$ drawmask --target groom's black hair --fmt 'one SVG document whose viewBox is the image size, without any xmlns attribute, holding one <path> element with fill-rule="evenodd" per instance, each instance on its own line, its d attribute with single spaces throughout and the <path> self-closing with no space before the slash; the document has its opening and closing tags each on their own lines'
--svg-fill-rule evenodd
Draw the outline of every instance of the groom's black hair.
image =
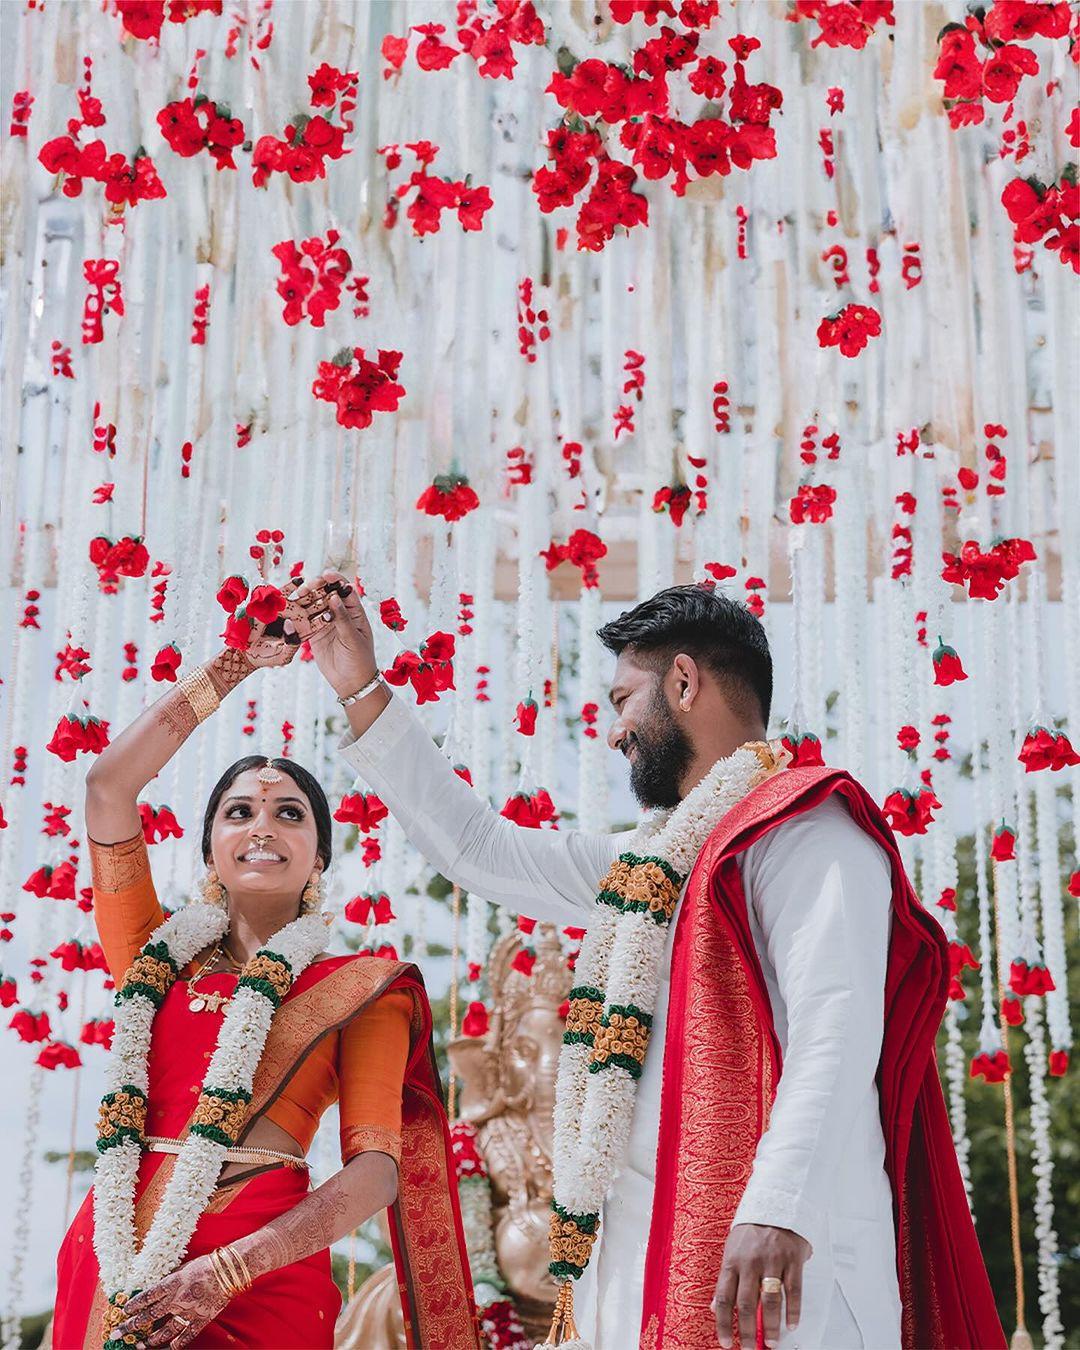
<svg viewBox="0 0 1080 1350">
<path fill-rule="evenodd" d="M 740 715 L 753 716 L 759 709 L 762 722 L 768 726 L 773 682 L 772 659 L 763 625 L 743 604 L 707 586 L 694 584 L 668 587 L 600 628 L 597 634 L 606 648 L 617 656 L 626 649 L 636 664 L 663 677 L 677 654 L 686 654 L 702 665 L 720 682 L 729 701 Z"/>
</svg>

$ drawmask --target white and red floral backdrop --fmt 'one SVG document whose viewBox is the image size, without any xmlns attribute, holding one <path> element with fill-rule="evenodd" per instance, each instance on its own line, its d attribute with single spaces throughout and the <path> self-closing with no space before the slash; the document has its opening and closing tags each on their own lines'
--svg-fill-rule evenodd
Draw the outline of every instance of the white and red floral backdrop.
<svg viewBox="0 0 1080 1350">
<path fill-rule="evenodd" d="M 974 15 L 961 3 L 794 0 L 102 0 L 6 0 L 3 18 L 3 300 L 0 720 L 0 988 L 21 1118 L 9 1137 L 15 1253 L 7 1273 L 5 1344 L 48 1280 L 36 1257 L 61 1236 L 37 1145 L 54 1117 L 85 1147 L 110 998 L 93 932 L 80 817 L 84 768 L 109 734 L 268 606 L 287 577 L 334 562 L 358 577 L 378 618 L 384 663 L 479 789 L 524 826 L 607 828 L 630 810 L 605 758 L 606 665 L 591 633 L 603 617 L 677 579 L 721 585 L 760 613 L 778 651 L 775 725 L 801 756 L 845 764 L 865 780 L 888 811 L 927 902 L 955 937 L 955 912 L 979 913 L 979 943 L 953 942 L 956 976 L 944 1070 L 961 1158 L 967 1158 L 963 1092 L 993 1090 L 1006 1071 L 1002 1019 L 1031 1065 L 1042 1332 L 1061 1345 L 1045 1079 L 1069 1065 L 1063 905 L 1080 883 L 1063 839 L 1080 834 L 1074 737 L 1080 729 L 1080 457 L 1075 392 L 1080 254 L 1076 6 L 999 0 Z M 220 768 L 247 749 L 294 755 L 323 775 L 350 844 L 333 883 L 342 941 L 421 955 L 443 920 L 423 897 L 424 865 L 334 758 L 333 704 L 309 663 L 246 684 L 153 785 L 143 814 L 165 898 L 191 893 L 199 807 Z M 461 923 L 460 996 L 481 1026 L 489 907 L 471 897 Z M 956 837 L 975 834 L 979 866 L 971 894 L 957 889 Z M 982 982 L 982 1025 L 964 1021 L 964 983 Z"/>
</svg>

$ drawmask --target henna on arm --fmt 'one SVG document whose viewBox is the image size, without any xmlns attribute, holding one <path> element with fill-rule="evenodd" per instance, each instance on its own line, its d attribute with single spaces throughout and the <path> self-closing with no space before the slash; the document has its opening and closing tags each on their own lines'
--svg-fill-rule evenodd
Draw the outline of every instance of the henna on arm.
<svg viewBox="0 0 1080 1350">
<path fill-rule="evenodd" d="M 182 685 L 170 690 L 148 708 L 102 751 L 86 775 L 86 825 L 91 839 L 104 845 L 131 838 L 141 827 L 136 799 L 148 783 L 160 772 L 199 725 L 199 715 Z M 259 667 L 242 651 L 225 650 L 203 667 L 207 697 L 211 706 Z"/>
<path fill-rule="evenodd" d="M 367 1151 L 358 1155 L 337 1173 L 285 1213 L 251 1234 L 232 1242 L 231 1246 L 244 1258 L 253 1278 L 301 1260 L 341 1239 L 373 1215 L 392 1204 L 397 1194 L 397 1169 L 392 1157 L 379 1152 Z"/>
</svg>

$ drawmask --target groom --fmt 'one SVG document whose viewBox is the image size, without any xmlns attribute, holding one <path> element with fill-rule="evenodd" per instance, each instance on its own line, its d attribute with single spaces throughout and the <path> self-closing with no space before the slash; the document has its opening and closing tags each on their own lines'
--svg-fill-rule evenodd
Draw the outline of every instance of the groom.
<svg viewBox="0 0 1080 1350">
<path fill-rule="evenodd" d="M 774 770 L 723 811 L 681 883 L 659 965 L 649 1044 L 634 1097 L 628 1142 L 603 1204 L 597 1248 L 572 1259 L 586 1269 L 576 1303 L 580 1334 L 597 1350 L 772 1346 L 825 1350 L 1003 1346 L 1004 1342 L 961 1183 L 932 1053 L 948 985 L 945 937 L 915 899 L 884 818 L 864 790 L 840 770 L 785 768 L 773 755 Z M 342 755 L 380 796 L 429 863 L 463 888 L 532 918 L 578 928 L 601 922 L 595 897 L 631 837 L 522 829 L 505 820 L 457 776 L 410 707 L 380 682 L 371 631 L 359 598 L 344 579 L 329 573 L 332 616 L 311 639 L 314 658 L 348 712 Z M 598 631 L 616 660 L 610 696 L 615 716 L 608 739 L 629 761 L 631 786 L 642 807 L 670 810 L 745 746 L 765 761 L 773 666 L 763 628 L 744 607 L 703 586 L 678 586 L 662 591 Z"/>
</svg>

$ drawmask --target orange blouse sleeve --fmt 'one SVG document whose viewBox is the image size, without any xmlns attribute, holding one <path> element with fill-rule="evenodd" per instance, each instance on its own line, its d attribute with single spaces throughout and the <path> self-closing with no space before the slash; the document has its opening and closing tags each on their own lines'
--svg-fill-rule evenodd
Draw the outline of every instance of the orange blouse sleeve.
<svg viewBox="0 0 1080 1350">
<path fill-rule="evenodd" d="M 346 1027 L 340 1037 L 339 1060 L 339 1104 L 341 1149 L 343 1164 L 365 1150 L 381 1151 L 400 1161 L 403 1079 L 409 1052 L 412 998 L 406 991 L 389 991 Z"/>
<path fill-rule="evenodd" d="M 145 840 L 141 832 L 129 840 L 107 846 L 88 839 L 94 897 L 94 912 L 99 937 L 112 977 L 118 984 L 151 934 L 164 920 L 165 916 L 154 887 Z"/>
</svg>

